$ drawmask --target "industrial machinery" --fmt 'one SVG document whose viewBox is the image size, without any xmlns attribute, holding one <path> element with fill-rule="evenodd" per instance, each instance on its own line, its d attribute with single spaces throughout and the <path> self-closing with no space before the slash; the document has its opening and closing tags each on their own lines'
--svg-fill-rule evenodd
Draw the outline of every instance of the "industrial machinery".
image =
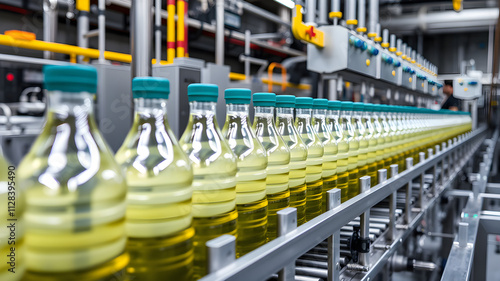
<svg viewBox="0 0 500 281">
<path fill-rule="evenodd" d="M 244 88 L 256 92 L 274 92 L 277 96 L 323 98 L 333 101 L 347 101 L 428 109 L 424 114 L 433 115 L 449 97 L 442 93 L 445 81 L 452 81 L 452 96 L 461 100 L 463 115 L 471 115 L 472 129 L 423 150 L 415 152 L 376 170 L 377 184 L 367 175 L 353 180 L 359 187 L 359 194 L 341 203 L 341 191 L 336 187 L 326 192 L 327 211 L 297 226 L 297 208 L 286 208 L 278 211 L 274 223 L 278 237 L 236 259 L 237 237 L 224 234 L 205 243 L 204 248 L 207 273 L 199 280 L 281 280 L 371 281 L 376 280 L 498 280 L 500 259 L 500 225 L 499 130 L 498 95 L 499 71 L 500 29 L 497 1 L 355 0 L 251 0 L 28 0 L 22 1 L 0 0 L 0 155 L 15 169 L 43 130 L 47 101 L 42 67 L 49 65 L 92 65 L 97 71 L 97 91 L 93 101 L 98 129 L 113 153 L 120 148 L 133 123 L 135 105 L 132 93 L 132 78 L 151 76 L 169 79 L 169 97 L 165 110 L 173 135 L 179 140 L 190 121 L 189 86 L 198 83 L 218 85 L 218 97 L 214 102 L 215 121 L 222 129 L 226 116 L 225 89 Z M 398 140 L 401 147 L 405 143 L 396 117 L 393 123 L 387 121 L 387 139 Z M 284 169 L 299 170 L 296 163 L 287 165 Z M 255 113 L 251 109 L 244 118 L 253 119 Z M 249 101 L 242 110 L 257 106 Z M 401 120 L 415 114 L 408 110 Z M 289 121 L 293 125 L 293 108 Z"/>
</svg>

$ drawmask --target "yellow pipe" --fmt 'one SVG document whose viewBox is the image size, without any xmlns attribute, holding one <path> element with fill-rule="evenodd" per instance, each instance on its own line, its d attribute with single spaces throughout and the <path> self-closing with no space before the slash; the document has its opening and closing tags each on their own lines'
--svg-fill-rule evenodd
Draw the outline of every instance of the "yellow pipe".
<svg viewBox="0 0 500 281">
<path fill-rule="evenodd" d="M 310 90 L 311 86 L 307 84 L 293 84 L 288 82 L 284 84 L 286 84 L 286 87 L 294 88 L 302 90 Z M 282 82 L 276 81 L 272 81 L 272 85 L 281 86 L 283 86 L 284 83 Z M 261 80 L 264 84 L 268 84 L 270 83 L 269 79 L 263 78 Z"/>
<path fill-rule="evenodd" d="M 246 80 L 246 76 L 247 75 L 238 73 L 230 72 L 229 74 L 229 78 L 232 80 Z"/>
<path fill-rule="evenodd" d="M 172 64 L 175 57 L 175 0 L 168 0 L 167 3 L 167 11 L 168 15 L 167 22 L 167 59 L 168 63 Z"/>
<path fill-rule="evenodd" d="M 66 54 L 70 56 L 70 62 L 75 62 L 74 59 L 77 56 L 84 56 L 84 61 L 88 61 L 89 58 L 94 58 L 94 59 L 99 57 L 99 50 L 95 49 L 85 48 L 64 44 L 49 42 L 42 41 L 38 40 L 23 40 L 15 39 L 9 35 L 0 34 L 0 45 L 2 45 L 20 48 L 43 51 L 50 51 L 50 52 Z M 104 55 L 107 60 L 122 62 L 127 63 L 131 63 L 132 57 L 130 54 L 126 54 L 108 51 L 105 51 Z M 160 64 L 167 64 L 167 61 L 161 61 Z M 153 60 L 153 64 L 157 61 Z"/>
<path fill-rule="evenodd" d="M 178 0 L 177 3 L 177 43 L 176 41 L 177 47 L 177 57 L 185 57 L 185 47 L 184 49 L 186 37 L 185 36 L 185 6 L 186 2 L 183 0 Z"/>
<path fill-rule="evenodd" d="M 89 12 L 90 10 L 90 0 L 76 0 L 76 9 L 80 11 L 84 11 Z"/>
</svg>

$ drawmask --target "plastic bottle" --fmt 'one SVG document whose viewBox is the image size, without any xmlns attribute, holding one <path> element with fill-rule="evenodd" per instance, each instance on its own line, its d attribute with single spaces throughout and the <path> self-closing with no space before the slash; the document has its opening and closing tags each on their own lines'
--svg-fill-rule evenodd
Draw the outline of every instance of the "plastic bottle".
<svg viewBox="0 0 500 281">
<path fill-rule="evenodd" d="M 386 141 L 385 132 L 384 128 L 381 122 L 381 105 L 373 105 L 373 109 L 371 117 L 374 126 L 375 132 L 373 138 L 377 139 L 376 157 L 377 171 L 385 168 L 385 162 L 384 162 L 386 146 L 385 141 Z"/>
<path fill-rule="evenodd" d="M 349 144 L 347 140 L 347 134 L 343 131 L 343 127 L 340 119 L 341 105 L 341 101 L 329 101 L 328 104 L 327 121 L 327 125 L 333 136 L 338 146 L 337 161 L 336 173 L 337 175 L 337 186 L 341 191 L 341 201 L 342 203 L 348 200 L 348 182 L 349 178 L 348 169 Z"/>
<path fill-rule="evenodd" d="M 288 207 L 290 203 L 289 176 L 290 150 L 282 138 L 278 133 L 274 121 L 274 111 L 276 103 L 276 95 L 273 93 L 255 93 L 253 96 L 253 101 L 255 112 L 253 128 L 257 137 L 266 150 L 268 158 L 266 189 L 268 204 L 268 219 L 267 240 L 270 241 L 276 238 L 277 234 L 277 212 Z"/>
<path fill-rule="evenodd" d="M 97 85 L 97 72 L 94 67 L 79 65 L 44 67 L 44 82 L 48 95 L 48 106 L 44 128 L 19 166 L 19 184 L 25 192 L 26 204 L 25 220 L 26 230 L 25 240 L 27 253 L 26 257 L 27 271 L 23 280 L 49 280 L 53 281 L 82 280 L 121 280 L 129 260 L 129 255 L 124 251 L 126 243 L 125 222 L 125 203 L 127 188 L 122 172 L 98 130 L 93 116 L 93 100 Z"/>
<path fill-rule="evenodd" d="M 127 247 L 131 259 L 127 269 L 128 280 L 157 280 L 161 279 L 182 280 L 192 280 L 193 272 L 193 243 L 194 229 L 192 225 L 191 205 L 193 173 L 190 162 L 180 147 L 168 123 L 166 112 L 167 100 L 169 96 L 169 81 L 163 78 L 145 77 L 135 77 L 132 82 L 132 88 L 134 100 L 134 122 L 124 142 L 116 154 L 115 158 L 124 171 L 128 186 L 127 199 L 126 230 L 128 238 Z"/>
<path fill-rule="evenodd" d="M 222 136 L 216 120 L 216 104 L 218 96 L 218 86 L 210 84 L 190 84 L 188 88 L 188 97 L 190 108 L 190 113 L 188 125 L 180 139 L 180 145 L 192 163 L 194 177 L 192 203 L 193 225 L 195 229 L 194 244 L 194 278 L 197 279 L 207 274 L 207 261 L 206 242 L 224 234 L 237 236 L 237 220 L 238 214 L 236 210 L 236 178 L 237 166 L 236 159 L 227 142 Z"/>
<path fill-rule="evenodd" d="M 368 147 L 369 143 L 366 137 L 366 131 L 365 126 L 362 119 L 365 105 L 359 102 L 355 102 L 353 105 L 352 119 L 353 125 L 355 132 L 356 137 L 359 143 L 358 158 L 357 167 L 358 165 L 358 178 L 368 175 L 368 168 L 367 161 Z"/>
<path fill-rule="evenodd" d="M 226 113 L 226 121 L 222 130 L 222 134 L 227 141 L 231 149 L 237 158 L 237 163 L 238 171 L 236 175 L 236 206 L 238 213 L 238 239 L 236 242 L 236 256 L 240 257 L 264 244 L 266 241 L 268 202 L 266 197 L 267 159 L 266 151 L 262 145 L 258 140 L 250 126 L 249 113 L 249 107 L 251 99 L 251 91 L 248 89 L 225 89 Z"/>
<path fill-rule="evenodd" d="M 25 209 L 24 194 L 21 189 L 21 186 L 16 185 L 17 178 L 15 166 L 10 165 L 3 156 L 2 149 L 0 146 L 0 177 L 0 220 L 6 224 L 0 228 L 0 280 L 13 281 L 21 280 L 26 270 L 24 233 L 25 235 L 24 213 Z"/>
<path fill-rule="evenodd" d="M 388 115 L 389 107 L 388 105 L 379 105 L 380 122 L 382 126 L 383 131 L 382 138 L 384 138 L 384 162 L 383 167 L 389 171 L 390 171 L 390 165 L 393 164 L 394 160 L 393 156 L 395 149 L 393 141 L 393 133 L 390 126 L 389 121 Z M 388 179 L 390 176 L 388 174 Z"/>
<path fill-rule="evenodd" d="M 359 142 L 352 119 L 353 103 L 347 101 L 341 103 L 341 123 L 343 130 L 346 135 L 346 141 L 349 145 L 348 160 L 348 171 L 349 175 L 348 190 L 348 198 L 350 199 L 359 194 L 359 189 L 358 164 Z"/>
<path fill-rule="evenodd" d="M 300 225 L 306 222 L 306 169 L 307 147 L 298 133 L 294 125 L 294 118 L 295 96 L 289 95 L 278 95 L 276 98 L 276 127 L 278 132 L 282 137 L 284 141 L 290 149 L 291 156 L 290 165 L 290 177 L 289 181 L 290 197 L 290 207 L 295 207 L 297 210 L 297 225 Z"/>
<path fill-rule="evenodd" d="M 322 196 L 323 188 L 322 171 L 324 148 L 322 143 L 317 134 L 314 130 L 311 124 L 312 111 L 313 103 L 313 99 L 308 97 L 298 97 L 296 100 L 296 110 L 295 127 L 306 145 L 308 149 L 308 156 L 306 162 L 306 183 L 307 187 L 306 210 L 306 220 L 308 221 L 321 214 L 322 210 Z"/>
<path fill-rule="evenodd" d="M 324 147 L 322 171 L 323 186 L 322 195 L 322 212 L 325 212 L 327 208 L 327 191 L 337 187 L 337 171 L 336 173 L 337 163 L 338 145 L 331 131 L 328 127 L 326 119 L 326 115 L 328 107 L 328 99 L 314 99 L 313 102 L 312 125 Z"/>
<path fill-rule="evenodd" d="M 368 142 L 366 158 L 367 173 L 371 180 L 371 185 L 372 187 L 378 184 L 377 156 L 378 145 L 377 138 L 376 139 L 377 133 L 374 124 L 372 120 L 374 105 L 368 103 L 364 105 L 364 109 L 362 112 L 362 124 L 365 129 L 365 138 Z"/>
</svg>

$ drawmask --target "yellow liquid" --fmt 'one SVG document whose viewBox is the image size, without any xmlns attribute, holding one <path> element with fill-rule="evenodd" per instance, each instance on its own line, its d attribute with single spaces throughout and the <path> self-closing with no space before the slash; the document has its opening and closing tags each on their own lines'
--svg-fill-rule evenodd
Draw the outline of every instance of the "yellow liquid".
<svg viewBox="0 0 500 281">
<path fill-rule="evenodd" d="M 289 179 L 290 201 L 290 207 L 293 207 L 297 209 L 297 225 L 299 226 L 306 222 L 306 195 L 307 191 L 306 182 L 306 170 L 307 148 L 303 141 L 294 127 L 293 122 L 293 109 L 287 109 L 278 108 L 276 123 L 277 130 L 290 150 L 290 168 Z"/>
<path fill-rule="evenodd" d="M 339 173 L 337 177 L 337 189 L 338 187 L 341 191 L 341 201 L 342 203 L 348 200 L 349 198 L 348 193 L 349 173 L 347 172 L 341 172 L 343 173 Z"/>
<path fill-rule="evenodd" d="M 372 187 L 378 184 L 378 171 L 377 166 L 378 166 L 376 162 L 370 163 L 367 167 L 368 176 L 370 176 L 371 183 L 371 187 Z"/>
<path fill-rule="evenodd" d="M 322 210 L 322 204 L 323 184 L 323 180 L 322 179 L 308 183 L 307 184 L 307 188 L 306 211 L 306 220 L 308 221 L 321 214 Z"/>
<path fill-rule="evenodd" d="M 277 212 L 290 206 L 289 174 L 290 170 L 290 150 L 281 137 L 277 132 L 273 122 L 273 115 L 270 113 L 260 115 L 256 114 L 253 124 L 253 128 L 257 137 L 262 144 L 267 153 L 268 159 L 266 187 L 266 191 L 268 203 L 268 214 L 267 241 L 275 240 L 277 233 Z"/>
<path fill-rule="evenodd" d="M 192 103 L 190 119 L 186 129 L 180 140 L 181 147 L 191 160 L 194 175 L 192 184 L 193 188 L 192 203 L 193 226 L 195 230 L 194 243 L 194 278 L 198 279 L 207 274 L 206 242 L 225 234 L 237 236 L 237 220 L 238 214 L 236 210 L 236 179 L 237 165 L 235 156 L 216 125 L 215 115 L 199 109 L 196 107 L 204 105 Z"/>
<path fill-rule="evenodd" d="M 237 226 L 238 238 L 236 242 L 236 257 L 240 257 L 264 244 L 266 242 L 268 203 L 266 196 L 266 181 L 267 175 L 266 168 L 268 163 L 265 149 L 258 140 L 249 126 L 249 120 L 246 112 L 248 109 L 246 105 L 228 105 L 228 112 L 226 118 L 226 122 L 222 130 L 222 134 L 226 138 L 231 149 L 237 157 L 237 163 L 238 171 L 236 175 L 236 207 L 238 214 Z M 244 111 L 238 107 L 242 106 L 246 107 Z"/>
<path fill-rule="evenodd" d="M 191 202 L 193 173 L 187 156 L 183 153 L 162 112 L 158 111 L 156 115 L 145 112 L 149 109 L 139 107 L 140 112 L 136 112 L 134 123 L 127 137 L 115 157 L 118 163 L 124 170 L 128 185 L 126 221 L 126 230 L 128 238 L 127 247 L 131 260 L 126 270 L 128 280 L 156 280 L 162 278 L 180 280 L 191 280 L 193 275 L 193 241 L 194 231 L 192 227 Z M 149 99 L 143 102 L 151 102 Z"/>
<path fill-rule="evenodd" d="M 358 169 L 353 169 L 348 171 L 349 175 L 348 193 L 348 197 L 349 199 L 354 197 L 359 194 L 360 190 L 359 182 Z"/>
<path fill-rule="evenodd" d="M 124 252 L 126 243 L 125 224 L 125 202 L 127 188 L 119 167 L 108 150 L 104 141 L 97 131 L 92 116 L 57 114 L 51 111 L 47 116 L 47 122 L 42 133 L 37 139 L 19 167 L 19 184 L 25 191 L 26 212 L 24 216 L 26 228 L 25 240 L 27 272 L 24 278 L 28 280 L 49 280 L 53 281 L 80 280 L 123 280 L 124 270 L 129 260 L 129 255 Z M 55 144 L 59 141 L 68 145 Z"/>
</svg>

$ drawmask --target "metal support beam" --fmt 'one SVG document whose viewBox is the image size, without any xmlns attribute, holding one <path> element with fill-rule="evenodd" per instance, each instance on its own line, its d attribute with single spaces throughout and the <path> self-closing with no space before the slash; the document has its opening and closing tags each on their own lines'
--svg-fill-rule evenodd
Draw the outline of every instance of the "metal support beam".
<svg viewBox="0 0 500 281">
<path fill-rule="evenodd" d="M 132 71 L 132 78 L 146 76 L 151 76 L 151 68 L 152 70 L 151 61 L 151 24 L 152 26 L 151 15 L 152 4 L 151 0 L 133 0 L 131 10 L 131 45 L 132 63 L 131 67 Z M 101 32 L 99 38 L 104 37 Z"/>
<path fill-rule="evenodd" d="M 224 0 L 216 0 L 216 21 L 215 44 L 215 60 L 216 64 L 220 65 L 224 65 L 224 38 L 225 34 L 224 21 Z"/>
<path fill-rule="evenodd" d="M 340 261 L 340 231 L 338 230 L 328 237 L 328 281 L 339 281 Z M 333 189 L 328 191 L 327 192 L 327 210 L 332 210 L 341 205 L 341 193 L 340 189 Z"/>
<path fill-rule="evenodd" d="M 360 237 L 363 238 L 368 238 L 370 233 L 369 232 L 370 210 L 371 209 L 367 209 L 360 217 Z M 369 191 L 370 189 L 370 182 L 371 184 L 370 176 L 364 176 L 360 178 L 360 191 L 361 193 L 365 193 Z M 360 253 L 359 260 L 360 258 L 360 264 L 367 267 L 370 265 L 369 256 L 370 253 Z"/>
<path fill-rule="evenodd" d="M 277 212 L 278 225 L 277 234 L 280 237 L 284 236 L 297 228 L 297 208 L 287 208 Z M 286 266 L 278 272 L 278 281 L 295 281 L 295 260 Z"/>
<path fill-rule="evenodd" d="M 412 180 L 410 180 L 407 185 L 406 187 L 406 191 L 405 210 L 405 223 L 408 224 L 410 223 L 412 216 L 412 209 L 411 205 L 412 195 Z M 413 167 L 413 158 L 409 157 L 410 158 L 406 158 L 406 169 L 409 170 Z"/>
</svg>

